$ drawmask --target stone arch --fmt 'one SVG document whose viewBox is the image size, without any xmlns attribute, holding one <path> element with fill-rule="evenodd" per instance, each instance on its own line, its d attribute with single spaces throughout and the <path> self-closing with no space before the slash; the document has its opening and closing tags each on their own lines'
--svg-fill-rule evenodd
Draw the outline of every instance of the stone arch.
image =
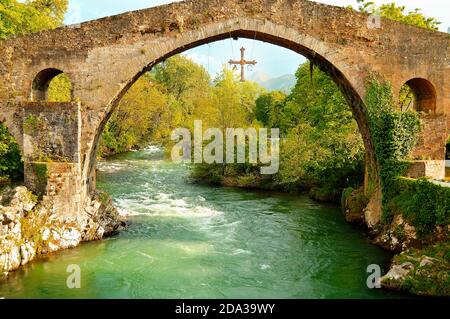
<svg viewBox="0 0 450 319">
<path fill-rule="evenodd" d="M 412 78 L 405 83 L 401 89 L 400 95 L 402 95 L 406 99 L 403 101 L 399 101 L 401 110 L 411 110 L 413 109 L 419 112 L 430 113 L 436 113 L 436 90 L 434 86 L 431 82 L 426 79 L 422 78 Z"/>
<path fill-rule="evenodd" d="M 63 74 L 67 76 L 68 75 L 61 70 L 56 68 L 48 68 L 41 71 L 37 74 L 33 80 L 32 84 L 31 93 L 31 101 L 48 101 L 49 97 L 48 92 L 50 84 L 55 78 Z M 73 93 L 71 88 L 70 97 L 71 101 L 73 97 Z"/>
<path fill-rule="evenodd" d="M 357 83 L 361 86 L 356 88 L 350 80 L 350 75 L 344 73 L 344 64 L 338 67 L 336 63 L 330 62 L 338 59 L 335 52 L 326 50 L 320 41 L 314 42 L 307 38 L 300 42 L 293 41 L 288 37 L 268 33 L 249 29 L 239 29 L 224 33 L 220 33 L 184 44 L 167 51 L 154 59 L 137 72 L 128 81 L 117 93 L 108 105 L 100 123 L 97 128 L 92 142 L 92 146 L 87 155 L 86 163 L 82 163 L 88 190 L 92 190 L 95 184 L 95 172 L 96 156 L 98 144 L 101 134 L 111 115 L 118 105 L 121 99 L 132 85 L 146 72 L 150 70 L 157 64 L 174 55 L 195 47 L 208 43 L 229 38 L 237 38 L 241 37 L 250 39 L 263 41 L 289 49 L 304 56 L 311 61 L 311 63 L 332 77 L 346 99 L 358 124 L 360 132 L 363 138 L 366 150 L 366 165 L 370 170 L 370 175 L 374 180 L 375 185 L 379 185 L 379 180 L 378 167 L 368 124 L 366 106 L 360 93 L 364 92 L 363 87 L 364 83 Z M 189 34 L 180 36 L 189 39 L 196 38 Z M 381 215 L 381 205 L 377 214 Z M 377 202 L 381 195 L 377 195 Z M 285 30 L 289 33 L 289 29 L 283 28 Z M 311 45 L 304 45 L 305 42 Z M 324 53 L 329 53 L 326 57 Z M 369 172 L 365 174 L 369 177 Z"/>
<path fill-rule="evenodd" d="M 121 97 L 136 79 L 155 64 L 174 54 L 201 44 L 233 36 L 237 36 L 266 41 L 304 54 L 318 66 L 334 76 L 351 106 L 366 145 L 367 159 L 371 169 L 368 181 L 379 186 L 379 172 L 366 118 L 367 111 L 361 97 L 365 97 L 365 77 L 373 73 L 391 82 L 397 93 L 403 83 L 412 78 L 427 78 L 436 88 L 436 114 L 426 115 L 430 117 L 441 115 L 433 129 L 443 131 L 445 122 L 445 136 L 450 128 L 450 96 L 447 81 L 449 75 L 448 58 L 449 38 L 447 33 L 434 32 L 382 18 L 382 27 L 374 29 L 367 25 L 367 15 L 353 10 L 302 0 L 248 0 L 187 0 L 83 23 L 74 27 L 64 27 L 0 41 L 0 121 L 4 122 L 19 144 L 23 146 L 23 110 L 30 97 L 33 77 L 42 70 L 54 68 L 68 72 L 73 82 L 73 94 L 80 102 L 80 116 L 79 123 L 81 134 L 79 145 L 80 170 L 79 175 L 83 197 L 93 188 L 89 184 L 95 163 L 96 145 L 103 126 Z M 381 190 L 374 197 L 374 211 L 381 213 Z M 45 80 L 37 81 L 45 91 Z M 443 147 L 439 146 L 439 160 L 443 155 Z"/>
</svg>

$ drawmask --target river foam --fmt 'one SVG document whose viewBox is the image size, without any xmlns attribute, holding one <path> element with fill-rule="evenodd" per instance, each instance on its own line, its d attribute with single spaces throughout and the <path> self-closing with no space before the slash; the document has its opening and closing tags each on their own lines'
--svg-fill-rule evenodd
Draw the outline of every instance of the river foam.
<svg viewBox="0 0 450 319">
<path fill-rule="evenodd" d="M 152 216 L 169 217 L 192 218 L 209 218 L 223 215 L 223 212 L 201 204 L 205 202 L 204 197 L 186 198 L 177 198 L 170 194 L 166 193 L 158 193 L 152 197 L 145 194 L 138 194 L 140 199 L 136 199 L 124 198 L 115 200 L 117 207 L 118 205 L 119 213 L 123 216 Z"/>
</svg>

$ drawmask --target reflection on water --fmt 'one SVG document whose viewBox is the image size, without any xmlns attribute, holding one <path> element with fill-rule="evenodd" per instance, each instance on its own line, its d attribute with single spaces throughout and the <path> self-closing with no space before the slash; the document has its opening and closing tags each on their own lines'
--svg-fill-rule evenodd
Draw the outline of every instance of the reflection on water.
<svg viewBox="0 0 450 319">
<path fill-rule="evenodd" d="M 386 269 L 390 255 L 369 243 L 364 234 L 345 223 L 339 210 L 335 207 L 317 204 L 302 196 L 186 184 L 187 168 L 163 161 L 160 150 L 153 147 L 142 151 L 129 153 L 99 164 L 98 186 L 111 194 L 122 213 L 128 215 L 132 223 L 129 229 L 117 236 L 100 242 L 86 243 L 75 249 L 62 252 L 45 260 L 36 262 L 12 275 L 7 283 L 0 285 L 0 295 L 9 298 L 276 298 L 397 298 L 403 296 L 378 290 L 371 290 L 366 287 L 366 267 L 371 264 L 379 264 Z M 67 289 L 67 265 L 76 264 L 81 267 L 81 289 Z"/>
</svg>

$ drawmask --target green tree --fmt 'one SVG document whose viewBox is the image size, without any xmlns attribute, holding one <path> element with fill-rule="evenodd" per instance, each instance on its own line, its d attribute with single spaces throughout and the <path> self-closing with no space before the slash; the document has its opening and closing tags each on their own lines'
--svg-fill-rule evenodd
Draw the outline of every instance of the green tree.
<svg viewBox="0 0 450 319">
<path fill-rule="evenodd" d="M 189 59 L 181 55 L 177 55 L 156 66 L 153 72 L 155 76 L 155 81 L 161 84 L 166 94 L 171 95 L 174 99 L 178 101 L 183 108 L 186 115 L 194 115 L 196 104 L 199 100 L 209 96 L 209 90 L 208 90 L 211 80 L 210 76 L 206 70 Z"/>
<path fill-rule="evenodd" d="M 214 126 L 223 130 L 230 128 L 244 128 L 249 126 L 254 117 L 255 99 L 265 91 L 261 86 L 253 82 L 241 82 L 236 74 L 232 71 L 224 68 L 220 74 L 214 79 L 213 99 L 212 99 L 214 108 L 217 110 L 217 115 L 215 121 Z"/>
<path fill-rule="evenodd" d="M 153 77 L 147 73 L 136 82 L 125 95 L 122 99 L 118 107 L 117 111 L 114 112 L 103 133 L 100 144 L 100 155 L 103 156 L 128 151 L 132 149 L 147 146 L 150 142 L 159 143 L 163 143 L 170 137 L 170 133 L 173 127 L 179 122 L 180 117 L 178 108 L 173 108 L 173 102 L 170 97 L 164 94 L 161 85 L 154 82 Z"/>
<path fill-rule="evenodd" d="M 53 102 L 70 102 L 72 99 L 72 86 L 71 82 L 69 78 L 66 74 L 62 73 L 51 80 L 49 84 L 48 91 L 48 101 Z"/>
<path fill-rule="evenodd" d="M 68 7 L 68 0 L 29 0 L 20 2 L 16 0 L 2 0 L 0 3 L 0 39 L 4 39 L 16 35 L 22 35 L 43 30 L 56 28 L 63 25 L 64 15 Z"/>
<path fill-rule="evenodd" d="M 187 58 L 180 55 L 177 55 L 156 66 L 154 70 L 140 78 L 130 89 L 121 101 L 117 110 L 113 115 L 105 129 L 101 141 L 100 155 L 102 156 L 114 153 L 120 153 L 135 148 L 139 148 L 150 143 L 158 143 L 170 147 L 171 143 L 170 137 L 172 130 L 178 127 L 185 127 L 193 129 L 194 119 L 203 119 L 205 127 L 213 125 L 217 117 L 217 110 L 212 107 L 212 91 L 211 78 L 204 68 L 196 64 Z"/>
<path fill-rule="evenodd" d="M 10 135 L 8 131 L 4 126 L 0 124 L 0 183 L 4 182 L 6 179 L 11 178 L 16 179 L 21 177 L 23 173 L 23 167 L 19 147 L 15 142 L 14 138 Z"/>
<path fill-rule="evenodd" d="M 279 183 L 289 188 L 296 187 L 304 187 L 308 188 L 313 186 L 326 187 L 338 190 L 358 181 L 362 177 L 361 165 L 364 152 L 363 142 L 350 108 L 332 79 L 320 70 L 314 70 L 311 77 L 309 62 L 299 67 L 296 74 L 297 82 L 292 92 L 287 98 L 284 112 L 290 121 L 290 127 L 287 137 L 283 142 L 281 150 L 280 173 L 277 178 Z"/>
<path fill-rule="evenodd" d="M 388 4 L 384 4 L 377 7 L 373 1 L 361 0 L 356 0 L 359 4 L 359 11 L 369 14 L 374 14 L 397 21 L 408 24 L 432 30 L 438 30 L 438 28 L 441 23 L 434 18 L 429 18 L 425 16 L 421 13 L 421 9 L 417 8 L 412 11 L 406 12 L 406 6 L 398 6 L 393 2 Z"/>
<path fill-rule="evenodd" d="M 255 114 L 257 120 L 261 122 L 264 126 L 269 127 L 280 127 L 280 120 L 274 121 L 275 118 L 277 118 L 277 114 L 282 114 L 284 107 L 284 103 L 286 98 L 286 94 L 280 91 L 273 91 L 262 95 L 256 99 Z"/>
</svg>

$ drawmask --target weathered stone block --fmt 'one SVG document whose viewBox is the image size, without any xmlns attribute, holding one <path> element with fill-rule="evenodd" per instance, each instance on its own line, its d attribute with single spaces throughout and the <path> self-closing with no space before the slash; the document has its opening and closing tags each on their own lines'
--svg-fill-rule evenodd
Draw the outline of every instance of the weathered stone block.
<svg viewBox="0 0 450 319">
<path fill-rule="evenodd" d="M 45 196 L 47 199 L 52 200 L 54 209 L 62 216 L 71 216 L 79 213 L 80 205 L 80 188 L 81 180 L 80 165 L 77 163 L 57 163 L 29 162 L 25 164 L 26 184 L 28 188 L 38 195 Z"/>
<path fill-rule="evenodd" d="M 47 163 L 43 163 L 25 162 L 24 165 L 25 184 L 32 192 L 36 194 L 41 195 L 45 194 L 47 188 L 48 180 L 48 170 Z"/>
<path fill-rule="evenodd" d="M 416 161 L 412 162 L 410 167 L 407 173 L 407 177 L 414 178 L 421 178 L 425 177 L 439 180 L 443 180 L 445 177 L 445 161 L 441 160 L 430 160 L 426 161 Z"/>
<path fill-rule="evenodd" d="M 25 161 L 34 162 L 78 162 L 80 157 L 79 153 L 79 149 L 81 134 L 81 116 L 79 103 L 32 102 L 24 104 L 23 133 L 24 131 L 24 155 Z"/>
</svg>

